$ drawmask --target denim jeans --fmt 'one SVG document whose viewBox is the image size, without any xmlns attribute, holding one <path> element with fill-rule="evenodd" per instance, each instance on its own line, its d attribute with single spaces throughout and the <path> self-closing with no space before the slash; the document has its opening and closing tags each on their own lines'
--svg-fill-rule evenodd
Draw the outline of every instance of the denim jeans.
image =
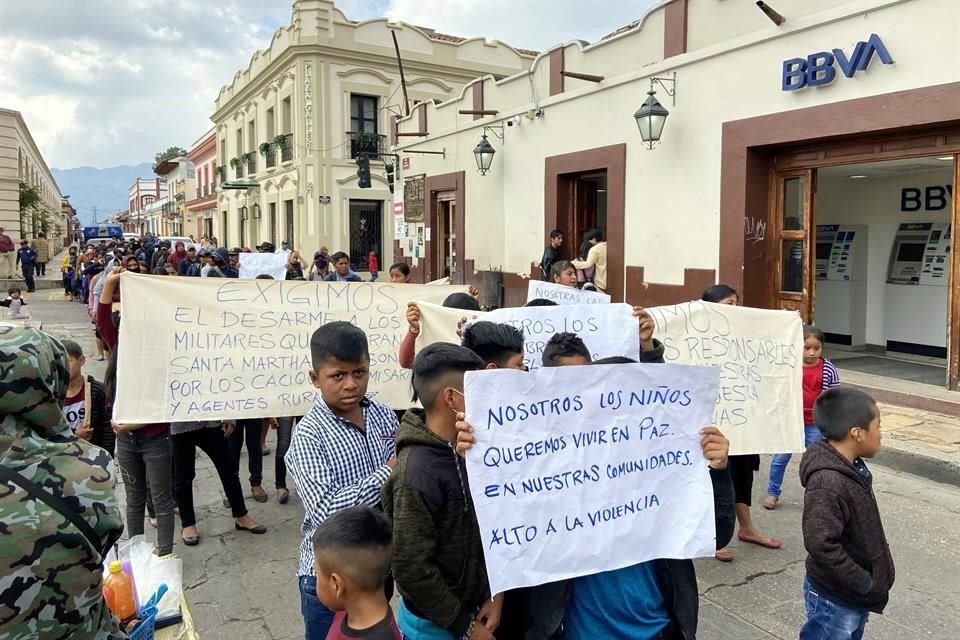
<svg viewBox="0 0 960 640">
<path fill-rule="evenodd" d="M 263 452 L 260 439 L 263 426 L 263 419 L 243 419 L 237 420 L 234 430 L 229 437 L 230 449 L 236 464 L 239 469 L 243 444 L 246 442 L 248 457 L 249 483 L 251 487 L 259 487 L 262 483 L 263 461 Z"/>
<path fill-rule="evenodd" d="M 316 576 L 301 576 L 298 578 L 301 604 L 301 612 L 305 627 L 305 640 L 325 640 L 333 621 L 334 613 L 319 601 L 316 594 Z"/>
<path fill-rule="evenodd" d="M 782 485 L 786 468 L 793 455 L 789 453 L 773 454 L 771 462 L 767 494 L 778 498 L 782 492 Z M 823 437 L 817 425 L 813 424 L 804 424 L 804 447 L 806 448 Z"/>
<path fill-rule="evenodd" d="M 229 501 L 234 518 L 240 518 L 247 514 L 236 463 L 230 451 L 228 442 L 219 426 L 215 426 L 182 433 L 177 433 L 172 436 L 175 466 L 174 494 L 180 511 L 181 525 L 185 527 L 196 525 L 196 517 L 193 500 L 193 483 L 195 476 L 196 448 L 200 448 L 208 456 L 215 466 L 225 493 Z"/>
<path fill-rule="evenodd" d="M 849 608 L 833 602 L 815 592 L 805 576 L 803 583 L 804 600 L 807 619 L 799 633 L 799 640 L 862 640 L 869 613 L 865 610 Z"/>
<path fill-rule="evenodd" d="M 277 441 L 275 456 L 275 485 L 277 489 L 286 489 L 286 480 L 287 470 L 284 458 L 289 448 L 291 442 L 293 429 L 298 418 L 290 417 L 278 418 Z"/>
<path fill-rule="evenodd" d="M 156 512 L 158 524 L 158 555 L 165 555 L 172 552 L 174 528 L 174 503 L 172 489 L 173 468 L 169 433 L 164 433 L 153 438 L 144 437 L 140 431 L 117 435 L 116 460 L 121 469 L 126 497 L 127 532 L 131 537 L 144 534 L 144 513 L 149 489 Z"/>
</svg>

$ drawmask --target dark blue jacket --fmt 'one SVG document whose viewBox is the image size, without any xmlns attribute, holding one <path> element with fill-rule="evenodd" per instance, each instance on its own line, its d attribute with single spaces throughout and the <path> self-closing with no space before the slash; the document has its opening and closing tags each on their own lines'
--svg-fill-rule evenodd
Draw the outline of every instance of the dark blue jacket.
<svg viewBox="0 0 960 640">
<path fill-rule="evenodd" d="M 25 267 L 33 268 L 36 262 L 37 253 L 33 248 L 27 247 L 21 247 L 17 252 L 16 260 L 18 264 L 21 264 Z"/>
</svg>

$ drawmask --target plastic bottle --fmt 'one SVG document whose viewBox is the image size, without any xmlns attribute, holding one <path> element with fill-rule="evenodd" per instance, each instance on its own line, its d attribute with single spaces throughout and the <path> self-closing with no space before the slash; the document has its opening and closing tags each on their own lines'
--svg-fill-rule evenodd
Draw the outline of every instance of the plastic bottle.
<svg viewBox="0 0 960 640">
<path fill-rule="evenodd" d="M 132 562 L 129 560 L 122 560 L 122 569 L 125 574 L 128 575 L 131 580 L 134 598 L 134 601 L 138 608 L 140 601 L 135 578 L 132 566 Z"/>
<path fill-rule="evenodd" d="M 110 611 L 123 622 L 133 618 L 136 614 L 136 602 L 134 596 L 133 582 L 129 576 L 123 572 L 121 563 L 117 561 L 112 561 L 109 566 L 110 574 L 104 582 L 103 593 Z"/>
</svg>

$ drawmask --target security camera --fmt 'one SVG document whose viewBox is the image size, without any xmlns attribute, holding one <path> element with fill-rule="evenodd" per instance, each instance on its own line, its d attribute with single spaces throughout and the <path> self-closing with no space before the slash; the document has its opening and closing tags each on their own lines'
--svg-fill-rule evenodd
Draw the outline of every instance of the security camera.
<svg viewBox="0 0 960 640">
<path fill-rule="evenodd" d="M 520 126 L 522 120 L 520 115 L 509 118 L 506 122 L 507 127 Z"/>
</svg>

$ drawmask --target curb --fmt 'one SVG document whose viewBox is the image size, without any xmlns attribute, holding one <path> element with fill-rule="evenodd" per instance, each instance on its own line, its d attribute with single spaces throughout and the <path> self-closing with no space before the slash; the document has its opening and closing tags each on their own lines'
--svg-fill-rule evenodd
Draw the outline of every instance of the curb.
<svg viewBox="0 0 960 640">
<path fill-rule="evenodd" d="M 895 471 L 912 474 L 931 481 L 960 488 L 960 466 L 953 463 L 928 456 L 887 447 L 881 449 L 871 462 Z"/>
<path fill-rule="evenodd" d="M 34 278 L 35 286 L 36 290 L 46 290 L 63 289 L 62 281 L 46 279 Z M 12 286 L 16 286 L 26 290 L 26 285 L 25 280 L 21 279 L 4 279 L 0 280 L 0 288 L 6 296 L 6 291 Z"/>
</svg>

